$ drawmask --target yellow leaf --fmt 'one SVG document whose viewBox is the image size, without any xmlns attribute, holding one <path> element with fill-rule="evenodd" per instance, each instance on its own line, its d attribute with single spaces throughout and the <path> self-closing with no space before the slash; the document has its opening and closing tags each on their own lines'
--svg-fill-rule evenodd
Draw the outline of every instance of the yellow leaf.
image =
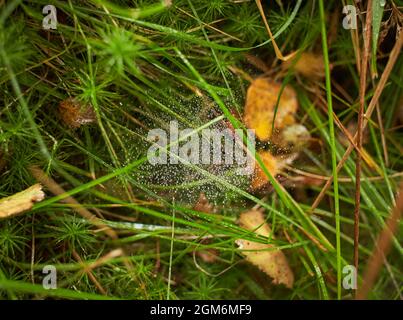
<svg viewBox="0 0 403 320">
<path fill-rule="evenodd" d="M 294 59 L 283 62 L 282 67 L 283 69 L 287 69 L 293 65 L 295 72 L 300 74 L 305 77 L 313 80 L 323 78 L 325 75 L 325 70 L 323 58 L 321 55 L 317 55 L 313 53 L 309 52 L 305 52 L 298 56 L 294 57 Z M 299 59 L 296 61 L 294 60 Z"/>
<path fill-rule="evenodd" d="M 262 141 L 268 141 L 272 134 L 272 126 L 275 108 L 281 88 L 281 84 L 265 78 L 256 78 L 251 84 L 247 92 L 244 116 L 244 122 L 249 129 L 254 129 L 257 137 Z M 281 129 L 295 122 L 294 115 L 297 111 L 298 105 L 296 94 L 291 86 L 286 86 L 282 92 L 277 111 L 274 128 Z"/>
<path fill-rule="evenodd" d="M 10 217 L 31 209 L 34 203 L 44 200 L 45 195 L 40 184 L 36 184 L 20 192 L 8 197 L 0 199 L 0 218 L 5 218 Z"/>
<path fill-rule="evenodd" d="M 279 173 L 283 166 L 283 162 L 279 159 L 274 156 L 268 151 L 259 151 L 258 153 L 267 169 L 271 174 L 274 178 Z M 266 175 L 261 167 L 256 162 L 255 170 L 252 178 L 251 185 L 252 190 L 256 190 L 259 189 L 268 183 L 269 181 Z"/>
<path fill-rule="evenodd" d="M 258 267 L 262 271 L 272 278 L 274 284 L 284 284 L 287 288 L 292 288 L 294 281 L 294 275 L 283 252 L 278 249 L 272 244 L 266 244 L 244 240 L 237 240 L 237 244 L 240 245 L 243 254 L 249 262 Z M 241 214 L 239 221 L 240 226 L 248 230 L 253 231 L 260 236 L 270 237 L 271 231 L 269 225 L 265 222 L 264 217 L 262 212 L 258 210 L 251 210 Z"/>
</svg>

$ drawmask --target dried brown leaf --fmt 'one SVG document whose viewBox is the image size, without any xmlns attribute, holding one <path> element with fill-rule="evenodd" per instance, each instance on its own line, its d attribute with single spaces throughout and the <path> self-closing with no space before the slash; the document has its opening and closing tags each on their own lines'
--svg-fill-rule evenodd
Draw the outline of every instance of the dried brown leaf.
<svg viewBox="0 0 403 320">
<path fill-rule="evenodd" d="M 0 218 L 7 218 L 13 216 L 31 209 L 34 203 L 44 200 L 45 195 L 40 184 L 36 184 L 20 192 L 6 198 L 0 199 Z"/>
<path fill-rule="evenodd" d="M 287 69 L 293 65 L 295 72 L 309 79 L 316 80 L 325 77 L 325 69 L 323 60 L 323 56 L 309 52 L 305 52 L 300 55 L 289 61 L 283 62 L 282 67 L 283 69 Z M 296 61 L 294 60 L 299 59 Z"/>
<path fill-rule="evenodd" d="M 283 252 L 278 249 L 272 244 L 265 244 L 241 239 L 243 240 L 237 240 L 237 244 L 239 244 L 243 254 L 249 262 L 258 267 L 262 271 L 272 278 L 274 284 L 283 284 L 289 288 L 293 288 L 294 279 L 294 275 Z M 266 223 L 262 212 L 258 210 L 251 210 L 241 214 L 239 221 L 240 226 L 248 230 L 253 231 L 260 236 L 270 237 L 271 233 L 271 230 L 268 224 Z"/>
<path fill-rule="evenodd" d="M 268 151 L 259 151 L 258 153 L 262 160 L 265 166 L 272 176 L 278 175 L 283 166 L 283 162 L 278 158 L 274 156 Z M 266 175 L 260 165 L 256 163 L 255 169 L 254 173 L 252 177 L 251 186 L 252 190 L 257 190 L 266 185 L 269 181 Z"/>
<path fill-rule="evenodd" d="M 281 90 L 281 84 L 265 78 L 258 78 L 253 81 L 248 89 L 247 93 L 244 117 L 244 122 L 249 129 L 254 129 L 257 137 L 262 141 L 268 141 L 272 134 L 272 125 L 274 117 L 274 113 L 277 100 Z M 277 129 L 281 129 L 295 123 L 294 115 L 297 111 L 298 105 L 296 94 L 294 90 L 291 86 L 286 86 L 282 92 L 277 111 L 274 128 Z"/>
<path fill-rule="evenodd" d="M 83 104 L 75 98 L 68 98 L 60 103 L 59 107 L 59 111 L 61 118 L 66 125 L 72 128 L 77 128 L 83 125 L 91 123 L 96 120 L 96 116 L 95 112 L 93 108 L 90 104 Z"/>
<path fill-rule="evenodd" d="M 204 193 L 200 193 L 198 201 L 195 204 L 193 208 L 193 210 L 206 213 L 213 213 L 214 211 L 214 207 L 208 200 L 205 194 Z"/>
</svg>

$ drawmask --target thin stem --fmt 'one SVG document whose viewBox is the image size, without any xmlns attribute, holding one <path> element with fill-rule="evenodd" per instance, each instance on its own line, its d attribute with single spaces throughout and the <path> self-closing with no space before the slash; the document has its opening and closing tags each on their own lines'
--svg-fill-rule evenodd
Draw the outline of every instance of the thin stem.
<svg viewBox="0 0 403 320">
<path fill-rule="evenodd" d="M 357 126 L 357 146 L 358 150 L 362 150 L 363 126 L 364 109 L 365 101 L 366 85 L 367 69 L 369 54 L 369 46 L 371 34 L 371 17 L 372 1 L 369 0 L 367 5 L 366 22 L 366 30 L 364 38 L 364 44 L 362 66 L 361 65 L 359 103 L 360 101 Z M 361 197 L 361 156 L 360 152 L 357 152 L 356 165 L 356 178 L 355 199 L 354 222 L 354 265 L 356 269 L 358 273 L 359 255 L 359 221 Z"/>
<path fill-rule="evenodd" d="M 340 240 L 341 236 L 340 229 L 339 195 L 337 172 L 337 165 L 336 150 L 335 135 L 333 113 L 332 98 L 331 83 L 329 62 L 327 42 L 327 35 L 326 30 L 324 9 L 323 0 L 319 0 L 319 4 L 321 23 L 323 54 L 325 66 L 326 86 L 328 108 L 329 130 L 332 165 L 332 170 L 334 194 L 335 217 L 336 231 L 336 253 L 337 275 L 337 295 L 338 299 L 341 299 L 341 247 Z"/>
<path fill-rule="evenodd" d="M 171 285 L 172 267 L 173 248 L 175 233 L 175 209 L 173 209 L 172 212 L 172 227 L 171 240 L 170 249 L 169 268 L 168 282 L 167 291 L 167 300 L 170 300 L 170 289 Z M 175 204 L 174 199 L 173 201 L 173 207 Z"/>
</svg>

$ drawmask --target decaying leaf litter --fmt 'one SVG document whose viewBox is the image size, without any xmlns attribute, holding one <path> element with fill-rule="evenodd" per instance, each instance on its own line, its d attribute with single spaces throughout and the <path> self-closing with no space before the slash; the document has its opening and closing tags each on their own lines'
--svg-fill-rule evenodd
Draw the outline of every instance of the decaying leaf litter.
<svg viewBox="0 0 403 320">
<path fill-rule="evenodd" d="M 36 184 L 20 192 L 11 196 L 0 199 L 0 218 L 7 218 L 30 210 L 35 202 L 43 201 L 45 195 L 40 184 Z"/>
<path fill-rule="evenodd" d="M 18 79 L 6 90 L 5 105 L 12 109 L 17 100 L 21 105 L 20 113 L 32 112 L 28 124 L 36 129 L 30 135 L 24 131 L 23 118 L 15 118 L 7 109 L 0 119 L 7 126 L 1 127 L 0 174 L 4 177 L 0 205 L 3 225 L 0 240 L 8 250 L 32 237 L 36 244 L 32 266 L 40 270 L 40 257 L 63 253 L 61 263 L 67 263 L 70 255 L 76 268 L 62 275 L 64 288 L 80 287 L 83 299 L 94 285 L 99 294 L 141 298 L 191 297 L 196 298 L 221 298 L 221 289 L 228 288 L 245 298 L 313 298 L 341 297 L 338 262 L 349 263 L 354 233 L 350 231 L 353 187 L 345 182 L 354 181 L 354 151 L 340 175 L 341 229 L 334 228 L 334 189 L 329 189 L 319 208 L 315 196 L 331 177 L 330 152 L 340 159 L 345 149 L 354 150 L 359 86 L 355 62 L 362 49 L 361 30 L 351 34 L 332 21 L 320 17 L 318 4 L 297 2 L 295 6 L 266 6 L 260 2 L 232 3 L 215 10 L 210 2 L 185 2 L 150 6 L 157 14 L 134 19 L 123 9 L 105 4 L 99 21 L 84 19 L 99 3 L 79 4 L 73 9 L 64 7 L 60 33 L 39 31 L 38 18 L 19 8 L 13 14 L 30 17 L 38 32 L 30 34 L 39 46 L 32 47 L 51 59 L 32 65 L 12 55 L 5 39 L 1 63 L 6 65 L 9 79 Z M 370 58 L 372 71 L 377 65 L 379 81 L 374 77 L 367 90 L 370 111 L 376 105 L 377 118 L 368 119 L 367 144 L 358 152 L 363 158 L 362 195 L 362 219 L 360 263 L 364 264 L 371 247 L 367 239 L 375 239 L 393 205 L 401 170 L 399 128 L 391 113 L 385 112 L 382 106 L 389 103 L 399 115 L 399 61 L 391 49 L 399 43 L 399 10 L 392 0 L 384 12 L 385 23 L 381 24 L 379 42 L 387 45 L 372 48 L 377 55 Z M 255 128 L 257 137 L 255 170 L 250 177 L 237 177 L 231 174 L 233 168 L 218 165 L 195 168 L 184 165 L 155 168 L 145 161 L 147 130 L 165 127 L 171 120 L 178 120 L 183 128 L 198 128 L 211 121 L 216 128 Z M 391 262 L 380 276 L 381 287 L 374 297 L 386 295 L 382 288 L 389 285 L 397 290 L 402 273 L 394 262 L 400 246 L 397 237 L 392 243 Z M 335 149 L 327 146 L 332 137 L 327 128 L 326 80 L 332 72 L 333 115 L 338 128 Z M 46 187 L 47 199 L 28 169 L 34 164 L 41 166 L 54 181 Z M 119 254 L 96 272 L 82 272 L 83 263 L 108 255 L 108 250 Z M 261 48 L 247 50 L 249 57 L 230 48 L 250 48 L 268 39 L 272 41 Z M 104 247 L 94 242 L 105 240 L 103 231 L 114 228 L 112 241 Z M 72 21 L 81 30 L 77 38 L 72 38 L 71 29 L 63 28 Z M 20 77 L 27 68 L 41 85 Z M 21 258 L 15 254 L 3 260 L 7 277 L 10 260 L 17 261 Z M 43 90 L 44 85 L 50 94 L 37 102 L 33 98 Z M 328 2 L 325 13 L 341 9 L 340 5 Z M 91 279 L 89 285 L 75 279 L 83 273 Z M 329 52 L 321 44 L 322 33 L 327 33 Z M 336 255 L 334 237 L 343 241 L 341 249 Z M 41 277 L 31 270 L 32 281 L 38 283 Z M 56 241 L 42 243 L 41 234 Z M 342 297 L 351 299 L 352 291 L 345 290 Z M 66 49 L 66 39 L 72 39 L 73 47 Z M 28 152 L 39 143 L 39 153 Z M 14 221 L 31 221 L 29 227 Z M 5 295 L 20 294 L 12 288 Z M 96 217 L 97 224 L 90 223 L 89 217 Z M 244 269 L 252 271 L 249 277 L 243 274 Z M 153 270 L 152 278 L 143 270 Z M 320 20 L 326 29 L 319 30 Z M 13 90 L 16 98 L 9 99 Z M 248 23 L 256 25 L 248 30 Z M 30 153 L 32 158 L 22 161 Z"/>
</svg>

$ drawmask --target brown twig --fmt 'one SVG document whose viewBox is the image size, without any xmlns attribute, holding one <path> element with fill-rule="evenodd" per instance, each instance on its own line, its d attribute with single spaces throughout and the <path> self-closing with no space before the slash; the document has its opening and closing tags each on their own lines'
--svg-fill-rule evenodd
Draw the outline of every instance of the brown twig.
<svg viewBox="0 0 403 320">
<path fill-rule="evenodd" d="M 386 141 L 385 133 L 385 129 L 383 124 L 381 112 L 380 107 L 378 102 L 376 105 L 377 116 L 378 124 L 381 135 L 381 140 L 384 157 L 385 162 L 385 166 L 388 167 L 389 165 L 389 159 Z"/>
<path fill-rule="evenodd" d="M 384 260 L 390 249 L 392 240 L 398 228 L 399 223 L 403 210 L 403 183 L 402 181 L 398 194 L 395 207 L 393 209 L 382 231 L 377 240 L 371 256 L 369 258 L 365 273 L 364 273 L 362 286 L 357 291 L 356 299 L 362 300 L 367 298 L 368 294 L 373 286 L 382 266 Z"/>
<path fill-rule="evenodd" d="M 264 24 L 272 43 L 277 59 L 281 60 L 282 61 L 287 61 L 291 59 L 296 55 L 297 51 L 291 53 L 284 57 L 276 43 L 269 26 L 264 12 L 263 7 L 261 3 L 261 0 L 256 0 L 256 3 L 259 10 L 261 16 L 263 20 Z"/>
<path fill-rule="evenodd" d="M 337 126 L 342 132 L 347 139 L 350 144 L 354 147 L 356 152 L 359 153 L 362 158 L 366 159 L 364 152 L 361 145 L 361 148 L 358 148 L 358 146 L 354 140 L 354 138 L 351 134 L 344 126 L 338 117 L 335 112 L 333 112 L 333 116 L 335 121 L 335 123 Z M 321 107 L 326 113 L 327 111 L 327 101 L 321 96 L 318 97 L 320 104 L 321 102 Z"/>
<path fill-rule="evenodd" d="M 97 217 L 90 212 L 71 196 L 67 196 L 60 201 L 72 206 L 73 209 L 82 216 L 95 226 L 99 227 L 98 228 L 112 239 L 114 240 L 118 239 L 118 235 L 115 230 L 105 224 Z M 66 191 L 57 183 L 51 178 L 46 175 L 39 167 L 35 166 L 31 166 L 29 169 L 34 177 L 50 190 L 55 196 L 59 195 L 66 194 Z M 133 272 L 134 268 L 131 262 L 126 255 L 124 249 L 116 249 L 118 250 L 122 250 L 123 254 L 123 263 L 127 269 L 133 281 L 139 281 L 142 288 L 146 295 L 145 287 L 144 283 L 139 279 L 138 280 L 136 276 Z"/>
<path fill-rule="evenodd" d="M 362 148 L 363 128 L 363 121 L 364 113 L 365 97 L 367 82 L 367 72 L 370 46 L 372 13 L 372 0 L 368 0 L 367 7 L 365 30 L 363 56 L 360 78 L 359 101 L 359 109 L 357 125 L 357 147 L 360 152 Z M 355 198 L 354 221 L 354 265 L 356 269 L 358 273 L 359 255 L 359 222 L 361 198 L 361 159 L 362 155 L 358 151 L 356 158 L 356 175 Z"/>
<path fill-rule="evenodd" d="M 364 116 L 362 129 L 364 130 L 371 116 L 383 90 L 385 86 L 391 72 L 400 53 L 402 47 L 403 41 L 403 32 L 401 32 L 390 54 L 388 62 L 380 79 L 370 103 Z M 311 211 L 317 208 L 333 181 L 333 177 L 331 177 L 326 183 L 317 197 L 311 207 Z M 336 169 L 338 173 L 348 158 L 350 154 L 354 148 L 354 144 L 350 144 L 337 166 Z M 354 142 L 357 138 L 357 134 L 354 135 Z"/>
<path fill-rule="evenodd" d="M 318 180 L 325 181 L 329 180 L 332 176 L 325 176 L 301 170 L 285 164 L 284 168 L 297 174 L 301 176 L 303 176 Z M 361 181 L 380 181 L 385 179 L 385 177 L 383 176 L 374 176 L 370 177 L 367 177 L 361 178 Z M 345 183 L 349 183 L 353 182 L 353 179 L 348 177 L 338 177 L 339 182 Z M 399 178 L 403 176 L 403 172 L 398 172 L 387 176 L 390 179 L 395 178 Z M 286 177 L 294 181 L 300 181 L 299 177 L 291 176 Z"/>
<path fill-rule="evenodd" d="M 123 249 L 119 248 L 111 251 L 98 259 L 90 264 L 86 266 L 86 270 L 88 270 L 90 271 L 102 265 L 107 263 L 109 260 L 122 256 L 124 260 L 127 257 L 125 257 Z"/>
<path fill-rule="evenodd" d="M 82 271 L 82 273 L 86 273 L 90 279 L 98 289 L 102 295 L 107 295 L 107 293 L 106 291 L 98 281 L 92 271 L 86 269 L 83 261 L 79 255 L 74 249 L 72 252 L 72 253 L 75 259 L 84 267 Z"/>
<path fill-rule="evenodd" d="M 153 275 L 156 277 L 159 271 L 161 265 L 160 254 L 160 243 L 159 239 L 157 239 L 156 244 L 156 260 L 153 272 Z"/>
<path fill-rule="evenodd" d="M 80 205 L 78 201 L 71 196 L 67 196 L 67 197 L 60 201 L 71 205 L 75 205 L 72 208 L 83 217 L 93 224 L 101 229 L 106 234 L 113 239 L 117 239 L 118 237 L 117 233 L 113 229 L 106 225 L 98 218 L 84 207 Z M 57 183 L 51 178 L 47 176 L 43 170 L 36 166 L 31 166 L 29 169 L 34 177 L 42 184 L 48 188 L 53 194 L 57 196 L 67 192 Z"/>
</svg>

